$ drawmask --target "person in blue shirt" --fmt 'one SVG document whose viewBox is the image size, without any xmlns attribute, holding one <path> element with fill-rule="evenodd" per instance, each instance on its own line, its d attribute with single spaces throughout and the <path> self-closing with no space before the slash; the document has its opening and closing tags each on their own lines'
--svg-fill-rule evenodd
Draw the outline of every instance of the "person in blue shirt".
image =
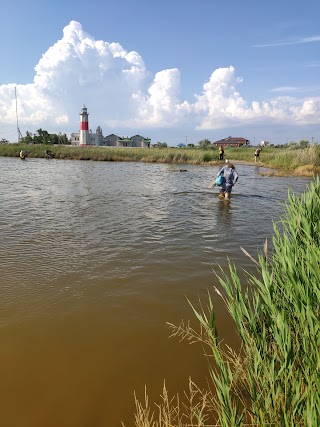
<svg viewBox="0 0 320 427">
<path fill-rule="evenodd" d="M 225 198 L 226 199 L 230 199 L 231 191 L 232 193 L 232 188 L 236 183 L 238 180 L 238 174 L 233 164 L 229 162 L 228 158 L 226 161 L 226 165 L 218 172 L 217 177 L 221 176 L 222 174 L 223 178 L 222 183 L 220 186 L 220 196 Z"/>
</svg>

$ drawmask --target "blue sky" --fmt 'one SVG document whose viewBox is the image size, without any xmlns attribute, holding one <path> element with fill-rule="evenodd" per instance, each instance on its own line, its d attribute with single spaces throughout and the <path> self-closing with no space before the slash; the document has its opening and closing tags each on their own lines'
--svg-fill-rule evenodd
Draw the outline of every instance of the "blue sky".
<svg viewBox="0 0 320 427">
<path fill-rule="evenodd" d="M 17 88 L 19 126 L 23 136 L 27 130 L 34 133 L 40 128 L 57 133 L 77 132 L 79 128 L 79 113 L 83 103 L 88 107 L 90 127 L 94 130 L 101 125 L 104 135 L 115 133 L 121 136 L 138 134 L 172 145 L 180 143 L 196 143 L 205 137 L 212 141 L 229 136 L 240 136 L 249 139 L 254 146 L 264 139 L 276 144 L 303 139 L 320 142 L 320 2 L 315 0 L 300 1 L 294 0 L 247 1 L 181 0 L 117 0 L 55 0 L 0 0 L 1 35 L 0 100 L 0 137 L 15 143 L 17 139 L 15 104 L 15 87 Z"/>
</svg>

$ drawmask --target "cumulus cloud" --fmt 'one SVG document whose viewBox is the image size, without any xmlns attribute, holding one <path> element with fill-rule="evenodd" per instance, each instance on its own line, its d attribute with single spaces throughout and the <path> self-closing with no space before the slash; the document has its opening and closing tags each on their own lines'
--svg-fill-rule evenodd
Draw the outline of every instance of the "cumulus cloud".
<svg viewBox="0 0 320 427">
<path fill-rule="evenodd" d="M 193 100 L 189 101 L 181 99 L 180 80 L 180 71 L 176 68 L 159 70 L 154 76 L 148 71 L 141 56 L 135 51 L 128 52 L 118 43 L 110 43 L 95 39 L 84 31 L 80 23 L 72 21 L 64 28 L 62 38 L 46 51 L 35 67 L 34 81 L 26 85 L 9 84 L 0 86 L 0 118 L 2 129 L 15 127 L 16 119 L 15 86 L 19 96 L 19 121 L 22 128 L 34 132 L 40 128 L 53 132 L 63 132 L 70 133 L 78 130 L 78 114 L 83 104 L 87 105 L 90 115 L 89 119 L 103 128 L 104 134 L 108 134 L 110 128 L 117 128 L 120 132 L 128 128 L 135 129 L 138 133 L 155 128 L 184 127 L 191 129 L 218 129 L 245 124 L 273 123 L 320 124 L 320 98 L 297 99 L 292 97 L 279 97 L 265 101 L 255 101 L 250 104 L 240 95 L 239 88 L 243 79 L 237 76 L 233 66 L 217 69 L 213 71 L 207 82 L 203 84 L 202 93 L 195 95 Z M 293 89 L 288 88 L 273 89 L 277 91 Z M 3 134 L 1 129 L 0 138 Z"/>
<path fill-rule="evenodd" d="M 222 126 L 226 119 L 230 122 L 239 118 L 242 117 L 247 107 L 244 100 L 236 89 L 236 86 L 242 82 L 241 78 L 235 77 L 235 68 L 231 66 L 228 68 L 221 68 L 214 71 L 211 76 L 208 82 L 203 85 L 203 91 L 202 95 L 196 95 L 196 101 L 194 105 L 194 111 L 200 115 L 200 121 L 197 127 L 200 129 L 207 129 L 218 128 Z"/>
</svg>

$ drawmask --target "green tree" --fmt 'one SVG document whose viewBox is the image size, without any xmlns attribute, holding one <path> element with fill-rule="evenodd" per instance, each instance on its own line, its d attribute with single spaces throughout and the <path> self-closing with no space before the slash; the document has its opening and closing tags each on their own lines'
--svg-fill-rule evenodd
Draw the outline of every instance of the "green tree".
<svg viewBox="0 0 320 427">
<path fill-rule="evenodd" d="M 49 143 L 50 140 L 48 131 L 44 130 L 42 130 L 41 128 L 37 130 L 38 136 L 38 143 L 42 143 L 45 144 Z"/>
<path fill-rule="evenodd" d="M 304 140 L 303 139 L 299 140 L 297 144 L 298 146 L 298 148 L 307 148 L 311 145 L 310 144 L 308 140 Z"/>
<path fill-rule="evenodd" d="M 59 136 L 56 134 L 50 134 L 49 137 L 49 141 L 47 142 L 50 142 L 52 144 L 59 144 Z"/>
<path fill-rule="evenodd" d="M 32 133 L 28 131 L 26 132 L 26 136 L 21 138 L 19 142 L 27 144 L 33 143 L 38 144 L 60 144 L 67 145 L 71 144 L 66 134 L 62 134 L 61 132 L 58 134 L 50 134 L 45 130 L 39 129 L 36 134 L 33 135 Z"/>
<path fill-rule="evenodd" d="M 71 143 L 68 138 L 66 134 L 65 133 L 63 134 L 60 132 L 58 135 L 59 140 L 58 144 L 70 145 Z"/>
<path fill-rule="evenodd" d="M 33 143 L 34 141 L 34 137 L 32 133 L 28 131 L 27 132 L 25 137 L 20 138 L 20 143 L 29 144 Z"/>
<path fill-rule="evenodd" d="M 211 142 L 207 139 L 205 139 L 198 142 L 198 144 L 200 149 L 205 149 L 214 148 L 211 146 Z"/>
</svg>

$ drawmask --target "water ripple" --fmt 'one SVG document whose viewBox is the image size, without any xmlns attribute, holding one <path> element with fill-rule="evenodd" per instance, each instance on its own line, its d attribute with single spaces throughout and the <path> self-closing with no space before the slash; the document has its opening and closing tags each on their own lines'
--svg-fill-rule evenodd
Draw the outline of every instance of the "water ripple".
<svg viewBox="0 0 320 427">
<path fill-rule="evenodd" d="M 70 304 L 74 307 L 85 298 L 108 298 L 112 295 L 143 295 L 152 285 L 155 293 L 170 283 L 178 283 L 193 280 L 194 292 L 198 292 L 200 282 L 212 276 L 212 265 L 226 265 L 228 257 L 246 267 L 251 265 L 240 250 L 240 245 L 255 253 L 261 247 L 265 238 L 272 236 L 272 220 L 283 214 L 283 204 L 289 187 L 301 192 L 308 181 L 304 179 L 284 178 L 278 179 L 258 176 L 255 168 L 240 165 L 238 169 L 240 178 L 230 203 L 218 199 L 216 189 L 211 191 L 207 189 L 218 169 L 187 165 L 188 173 L 182 174 L 168 173 L 168 165 L 149 165 L 129 163 L 111 163 L 37 160 L 22 162 L 18 159 L 0 158 L 2 177 L 0 199 L 0 284 L 2 312 L 25 316 L 38 312 L 70 309 Z"/>
</svg>

